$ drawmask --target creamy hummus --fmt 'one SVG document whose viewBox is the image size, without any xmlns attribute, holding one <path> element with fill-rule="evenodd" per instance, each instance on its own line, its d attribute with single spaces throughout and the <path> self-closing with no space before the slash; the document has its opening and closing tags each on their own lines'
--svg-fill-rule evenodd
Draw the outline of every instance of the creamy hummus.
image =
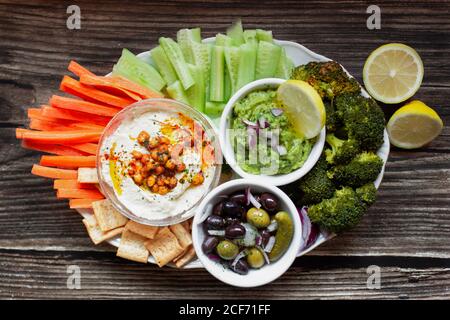
<svg viewBox="0 0 450 320">
<path fill-rule="evenodd" d="M 167 193 L 163 195 L 152 192 L 148 189 L 135 183 L 132 177 L 126 173 L 133 159 L 132 152 L 137 151 L 144 153 L 150 152 L 136 140 L 140 132 L 145 131 L 151 136 L 167 136 L 173 144 L 181 143 L 184 133 L 188 132 L 194 136 L 193 123 L 192 119 L 182 114 L 170 111 L 152 111 L 140 115 L 132 119 L 124 120 L 110 136 L 101 145 L 101 168 L 103 179 L 114 191 L 116 196 L 123 206 L 137 216 L 150 219 L 164 219 L 187 211 L 197 203 L 209 189 L 214 177 L 214 164 L 205 162 L 204 150 L 205 141 L 198 143 L 193 147 L 185 147 L 179 158 L 186 166 L 185 171 L 176 173 L 177 185 Z M 199 172 L 203 173 L 204 180 L 202 184 L 194 185 L 190 178 Z"/>
</svg>

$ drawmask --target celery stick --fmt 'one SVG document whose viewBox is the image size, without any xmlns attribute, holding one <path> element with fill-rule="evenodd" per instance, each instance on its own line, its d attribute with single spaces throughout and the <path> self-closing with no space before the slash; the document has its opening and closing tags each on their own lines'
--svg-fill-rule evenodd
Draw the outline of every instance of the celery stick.
<svg viewBox="0 0 450 320">
<path fill-rule="evenodd" d="M 199 111 L 204 113 L 205 97 L 205 88 L 204 75 L 202 66 L 189 64 L 189 70 L 195 81 L 195 84 L 186 91 L 188 99 L 189 99 L 190 105 Z"/>
<path fill-rule="evenodd" d="M 224 100 L 224 66 L 225 62 L 224 57 L 224 48 L 221 46 L 213 46 L 211 54 L 211 60 L 210 83 L 210 90 L 209 101 L 217 101 L 219 102 Z"/>
<path fill-rule="evenodd" d="M 225 47 L 224 50 L 224 54 L 226 63 L 226 67 L 230 80 L 231 90 L 231 94 L 233 94 L 236 90 L 238 75 L 239 66 L 240 54 L 240 48 L 238 47 Z"/>
<path fill-rule="evenodd" d="M 201 43 L 202 39 L 201 34 L 201 29 L 197 27 L 197 28 L 190 29 L 191 31 L 192 40 L 198 43 Z"/>
<path fill-rule="evenodd" d="M 224 78 L 224 96 L 223 101 L 228 101 L 232 94 L 232 80 L 231 80 L 229 72 L 228 73 L 226 69 L 225 71 Z"/>
<path fill-rule="evenodd" d="M 236 46 L 239 46 L 244 43 L 244 39 L 243 32 L 242 24 L 241 20 L 237 20 L 232 26 L 227 29 L 227 36 L 228 36 L 233 40 L 233 44 Z"/>
<path fill-rule="evenodd" d="M 123 49 L 122 54 L 120 58 L 113 68 L 113 74 L 121 75 L 130 80 L 142 85 L 150 88 L 156 91 L 160 91 L 166 84 L 165 80 L 161 76 L 157 70 L 137 57 L 127 49 Z"/>
<path fill-rule="evenodd" d="M 241 45 L 240 50 L 238 74 L 236 86 L 236 90 L 238 90 L 246 84 L 255 80 L 255 73 L 257 54 L 257 45 L 252 43 L 248 43 Z"/>
<path fill-rule="evenodd" d="M 275 77 L 285 79 L 289 79 L 294 66 L 293 62 L 287 57 L 286 53 L 285 48 L 282 47 L 282 49 L 279 61 L 275 75 Z"/>
<path fill-rule="evenodd" d="M 243 33 L 243 38 L 244 36 L 245 43 L 257 43 L 258 39 L 257 38 L 257 31 L 255 30 L 245 30 Z"/>
<path fill-rule="evenodd" d="M 151 50 L 150 54 L 157 68 L 161 75 L 167 83 L 169 85 L 176 81 L 177 80 L 177 76 L 175 70 L 174 70 L 172 65 L 166 55 L 163 49 L 159 46 Z"/>
<path fill-rule="evenodd" d="M 261 41 L 266 41 L 272 43 L 273 41 L 272 31 L 268 31 L 260 29 L 256 29 L 256 35 L 258 40 Z"/>
<path fill-rule="evenodd" d="M 180 81 L 176 80 L 178 81 L 173 82 L 171 85 L 167 86 L 166 90 L 170 97 L 175 100 L 182 102 L 189 105 L 189 100 L 185 91 Z"/>
<path fill-rule="evenodd" d="M 281 47 L 277 45 L 270 43 L 266 41 L 260 41 L 258 44 L 258 49 L 256 63 L 255 79 L 269 78 L 274 76 L 277 69 L 280 56 L 281 52 Z"/>
<path fill-rule="evenodd" d="M 233 39 L 228 36 L 220 33 L 216 35 L 215 45 L 220 46 L 232 46 L 233 44 Z"/>
<path fill-rule="evenodd" d="M 225 103 L 219 102 L 215 102 L 207 101 L 205 104 L 205 113 L 210 116 L 212 117 L 216 117 L 221 116 L 223 110 L 225 106 Z"/>
<path fill-rule="evenodd" d="M 174 69 L 176 73 L 178 78 L 183 86 L 184 89 L 186 90 L 194 85 L 194 81 L 188 69 L 188 67 L 181 50 L 177 43 L 173 39 L 161 37 L 158 41 L 166 54 Z"/>
</svg>

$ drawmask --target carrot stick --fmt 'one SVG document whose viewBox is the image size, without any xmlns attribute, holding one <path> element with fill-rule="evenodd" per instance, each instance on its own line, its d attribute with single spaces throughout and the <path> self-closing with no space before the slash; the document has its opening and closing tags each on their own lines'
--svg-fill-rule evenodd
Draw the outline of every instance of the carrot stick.
<svg viewBox="0 0 450 320">
<path fill-rule="evenodd" d="M 103 199 L 104 197 L 102 193 L 95 189 L 57 189 L 57 198 L 62 198 L 83 199 Z"/>
<path fill-rule="evenodd" d="M 75 122 L 71 120 L 62 119 L 46 116 L 43 115 L 43 108 L 29 108 L 28 111 L 28 118 L 33 119 L 50 122 L 61 125 L 66 126 Z"/>
<path fill-rule="evenodd" d="M 43 131 L 58 131 L 73 130 L 73 128 L 59 124 L 55 122 L 48 121 L 37 119 L 31 119 L 29 124 L 29 128 L 31 129 Z"/>
<path fill-rule="evenodd" d="M 64 76 L 60 86 L 60 90 L 73 94 L 81 98 L 85 98 L 86 97 L 110 105 L 117 107 L 123 108 L 135 102 L 133 99 L 120 97 L 113 95 L 107 93 L 96 89 L 92 87 L 84 85 L 80 83 L 76 80 L 68 76 Z"/>
<path fill-rule="evenodd" d="M 98 142 L 98 141 L 102 132 L 90 130 L 59 131 L 36 131 L 18 128 L 16 130 L 16 136 L 20 139 L 26 139 L 33 140 L 37 142 L 51 144 L 76 144 L 88 142 Z"/>
<path fill-rule="evenodd" d="M 84 143 L 82 144 L 76 144 L 70 145 L 70 147 L 75 149 L 92 155 L 96 155 L 98 145 L 94 143 Z"/>
<path fill-rule="evenodd" d="M 80 183 L 76 180 L 70 179 L 58 179 L 54 181 L 54 189 L 94 189 L 96 185 L 90 184 L 86 184 Z"/>
<path fill-rule="evenodd" d="M 87 69 L 83 67 L 75 61 L 73 60 L 71 60 L 67 69 L 79 77 L 86 74 L 89 75 L 95 75 Z"/>
<path fill-rule="evenodd" d="M 75 130 L 77 129 L 84 130 L 104 131 L 105 126 L 91 123 L 76 122 L 68 126 L 71 128 Z"/>
<path fill-rule="evenodd" d="M 32 174 L 43 177 L 57 179 L 77 179 L 78 174 L 77 170 L 72 170 L 53 168 L 45 167 L 40 165 L 34 164 L 31 171 Z"/>
<path fill-rule="evenodd" d="M 80 78 L 80 83 L 85 85 L 89 85 L 94 87 L 98 89 L 114 95 L 127 97 L 132 99 L 136 101 L 142 100 L 142 97 L 138 94 L 116 85 L 116 84 L 107 77 L 100 77 L 87 74 L 83 74 Z"/>
<path fill-rule="evenodd" d="M 43 155 L 40 161 L 40 165 L 54 167 L 67 168 L 90 167 L 96 167 L 96 156 L 53 156 Z"/>
<path fill-rule="evenodd" d="M 24 139 L 21 144 L 23 148 L 44 152 L 61 156 L 86 156 L 86 153 L 68 146 L 61 145 L 47 144 L 43 144 L 32 141 L 30 141 L 26 139 Z"/>
<path fill-rule="evenodd" d="M 121 110 L 119 109 L 105 106 L 98 104 L 93 103 L 86 101 L 53 95 L 49 102 L 52 107 L 78 111 L 101 116 L 112 117 Z"/>
<path fill-rule="evenodd" d="M 139 95 L 143 98 L 145 99 L 152 98 L 161 98 L 164 96 L 159 93 L 151 90 L 136 83 L 131 81 L 126 78 L 119 75 L 115 75 L 113 76 L 107 77 L 103 77 L 103 78 L 107 79 L 116 86 L 127 90 L 135 93 Z"/>
<path fill-rule="evenodd" d="M 78 111 L 68 110 L 58 108 L 54 108 L 49 106 L 42 106 L 42 115 L 46 117 L 62 119 L 75 121 L 82 122 L 91 123 L 105 127 L 111 118 L 110 117 L 100 116 Z"/>
<path fill-rule="evenodd" d="M 71 209 L 77 209 L 92 208 L 92 203 L 99 200 L 100 199 L 70 199 L 69 201 L 69 205 Z"/>
</svg>

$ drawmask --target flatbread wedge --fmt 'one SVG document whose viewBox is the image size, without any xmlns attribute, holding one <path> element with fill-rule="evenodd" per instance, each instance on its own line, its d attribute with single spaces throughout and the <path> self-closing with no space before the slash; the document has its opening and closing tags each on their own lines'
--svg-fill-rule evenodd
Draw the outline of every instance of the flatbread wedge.
<svg viewBox="0 0 450 320">
<path fill-rule="evenodd" d="M 120 234 L 124 229 L 125 228 L 121 227 L 105 232 L 102 231 L 98 225 L 92 225 L 92 223 L 85 219 L 82 220 L 82 221 L 86 228 L 89 236 L 93 242 L 96 245 L 104 241 L 114 237 Z"/>
<path fill-rule="evenodd" d="M 157 264 L 161 267 L 165 265 L 170 262 L 182 253 L 184 250 L 180 245 L 178 241 L 176 236 L 172 233 L 168 227 L 164 227 L 158 231 L 157 236 L 153 239 L 147 241 L 146 246 L 154 258 Z"/>
<path fill-rule="evenodd" d="M 193 246 L 190 246 L 185 253 L 185 254 L 180 257 L 175 261 L 174 261 L 177 268 L 180 268 L 184 266 L 196 256 L 195 250 Z"/>
<path fill-rule="evenodd" d="M 123 258 L 137 262 L 147 263 L 149 255 L 149 253 L 145 245 L 146 238 L 140 235 L 134 233 L 128 230 L 124 230 L 121 239 L 119 247 L 117 252 L 117 256 Z"/>
<path fill-rule="evenodd" d="M 128 219 L 115 209 L 110 201 L 106 199 L 98 201 L 92 203 L 93 210 L 99 226 L 101 230 L 105 232 L 125 225 L 128 221 Z"/>
<path fill-rule="evenodd" d="M 140 224 L 132 220 L 129 220 L 125 226 L 126 229 L 131 231 L 142 236 L 150 239 L 154 239 L 159 229 L 159 227 Z"/>
<path fill-rule="evenodd" d="M 100 182 L 99 181 L 96 168 L 78 168 L 78 177 L 77 179 L 79 183 L 92 183 L 97 184 Z"/>
<path fill-rule="evenodd" d="M 177 238 L 179 243 L 183 249 L 187 248 L 188 247 L 192 244 L 192 238 L 190 232 L 181 224 L 175 224 L 177 225 L 172 225 L 169 227 L 172 232 Z"/>
</svg>

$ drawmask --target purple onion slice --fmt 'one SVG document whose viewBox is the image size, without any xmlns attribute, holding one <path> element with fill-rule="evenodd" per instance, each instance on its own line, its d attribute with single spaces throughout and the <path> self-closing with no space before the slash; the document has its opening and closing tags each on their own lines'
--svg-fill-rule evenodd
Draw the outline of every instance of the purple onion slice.
<svg viewBox="0 0 450 320">
<path fill-rule="evenodd" d="M 283 115 L 284 110 L 280 108 L 273 108 L 271 111 L 274 116 L 277 117 L 281 115 L 282 113 Z"/>
</svg>

